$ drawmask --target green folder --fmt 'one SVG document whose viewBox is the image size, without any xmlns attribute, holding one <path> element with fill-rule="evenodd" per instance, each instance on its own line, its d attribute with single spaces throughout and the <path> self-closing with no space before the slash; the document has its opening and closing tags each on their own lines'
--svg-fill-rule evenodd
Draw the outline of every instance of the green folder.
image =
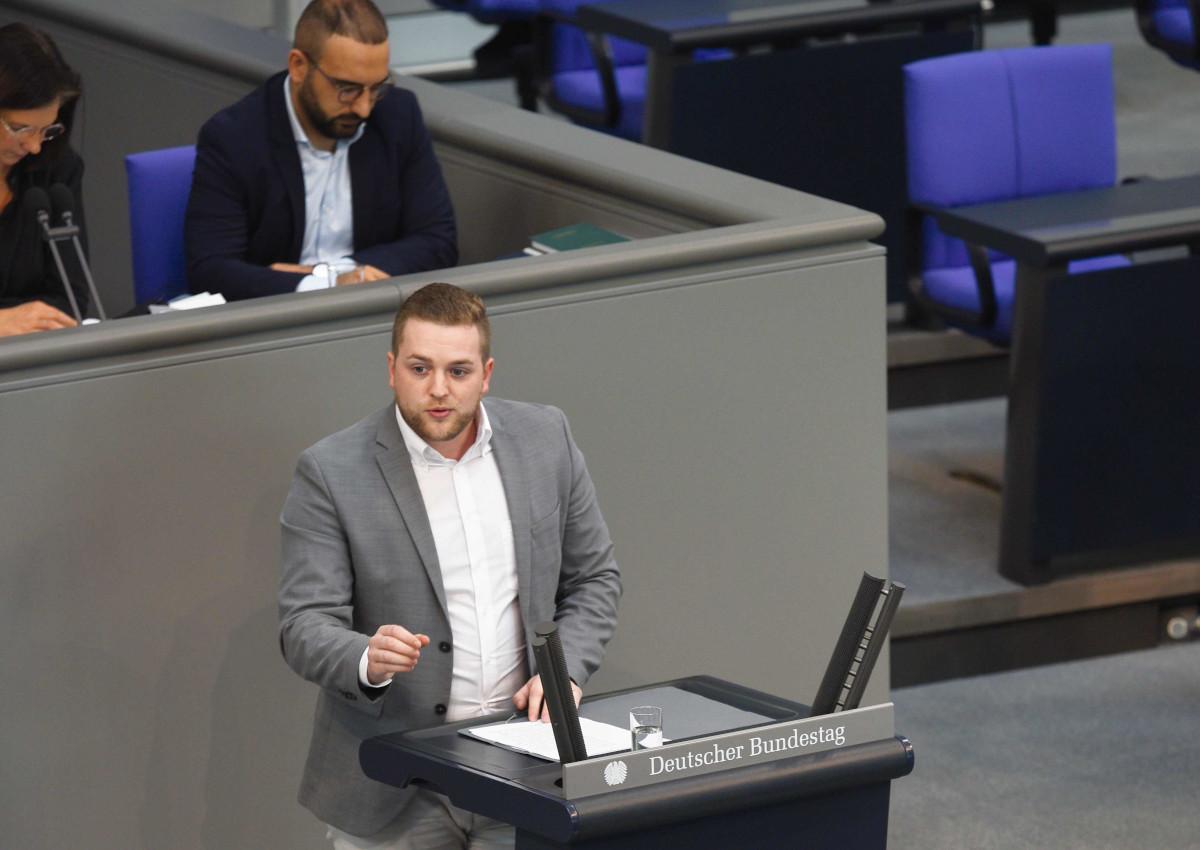
<svg viewBox="0 0 1200 850">
<path fill-rule="evenodd" d="M 586 223 L 577 223 L 531 237 L 531 247 L 543 253 L 551 253 L 629 241 L 628 237 L 621 236 L 605 229 Z"/>
</svg>

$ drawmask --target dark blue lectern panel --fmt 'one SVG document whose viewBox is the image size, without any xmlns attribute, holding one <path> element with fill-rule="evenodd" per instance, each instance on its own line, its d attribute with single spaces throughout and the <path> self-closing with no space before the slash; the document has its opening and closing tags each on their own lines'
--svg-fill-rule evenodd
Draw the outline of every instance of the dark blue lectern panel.
<svg viewBox="0 0 1200 850">
<path fill-rule="evenodd" d="M 1045 284 L 1045 326 L 1042 355 L 1041 424 L 1037 445 L 1033 538 L 1033 561 L 1094 550 L 1125 550 L 1153 545 L 1177 551 L 1200 551 L 1200 258 L 1187 259 L 1052 279 Z"/>
<path fill-rule="evenodd" d="M 773 801 L 735 812 L 649 828 L 633 830 L 603 837 L 564 844 L 525 832 L 520 835 L 517 850 L 564 850 L 569 847 L 590 850 L 705 850 L 709 848 L 787 848 L 793 850 L 886 850 L 890 783 L 881 783 L 798 800 Z"/>
</svg>

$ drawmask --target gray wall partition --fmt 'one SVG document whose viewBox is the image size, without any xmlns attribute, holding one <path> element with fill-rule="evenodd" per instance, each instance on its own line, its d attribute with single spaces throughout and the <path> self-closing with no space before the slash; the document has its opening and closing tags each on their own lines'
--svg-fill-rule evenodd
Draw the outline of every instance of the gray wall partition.
<svg viewBox="0 0 1200 850">
<path fill-rule="evenodd" d="M 294 802 L 315 692 L 285 667 L 276 648 L 277 516 L 299 451 L 389 401 L 384 357 L 392 312 L 414 286 L 444 278 L 482 293 L 494 318 L 495 395 L 557 404 L 566 411 L 592 471 L 626 579 L 620 626 L 591 692 L 704 672 L 801 700 L 812 698 L 862 570 L 886 574 L 884 262 L 876 216 L 416 81 L 462 216 L 468 262 L 505 254 L 538 229 L 587 218 L 641 238 L 629 243 L 539 258 L 482 263 L 342 290 L 257 300 L 188 314 L 144 317 L 0 342 L 0 717 L 0 815 L 5 847 L 325 847 L 322 829 Z M 99 48 L 129 35 L 107 19 L 77 37 Z M 887 657 L 882 658 L 867 700 L 887 696 Z M 191 93 L 191 71 L 170 77 Z M 206 73 L 186 55 L 170 60 Z"/>
</svg>

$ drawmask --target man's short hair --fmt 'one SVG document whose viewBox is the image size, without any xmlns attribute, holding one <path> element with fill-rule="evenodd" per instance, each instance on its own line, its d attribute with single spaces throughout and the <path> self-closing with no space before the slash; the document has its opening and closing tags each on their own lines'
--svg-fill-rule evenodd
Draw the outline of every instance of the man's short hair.
<svg viewBox="0 0 1200 850">
<path fill-rule="evenodd" d="M 394 321 L 391 346 L 393 354 L 398 354 L 405 324 L 410 317 L 445 326 L 472 325 L 478 329 L 480 339 L 482 362 L 486 363 L 490 357 L 490 325 L 482 299 L 474 293 L 448 283 L 431 283 L 411 294 L 400 307 Z"/>
<path fill-rule="evenodd" d="M 373 45 L 388 42 L 387 24 L 382 14 L 371 0 L 313 0 L 303 11 L 296 25 L 293 46 L 316 61 L 320 59 L 326 42 L 332 35 L 341 35 L 363 44 Z"/>
</svg>

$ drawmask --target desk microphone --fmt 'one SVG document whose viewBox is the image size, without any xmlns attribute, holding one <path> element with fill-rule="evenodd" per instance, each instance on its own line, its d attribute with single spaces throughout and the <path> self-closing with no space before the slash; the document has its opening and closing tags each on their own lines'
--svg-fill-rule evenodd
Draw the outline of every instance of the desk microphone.
<svg viewBox="0 0 1200 850">
<path fill-rule="evenodd" d="M 98 315 L 101 320 L 107 319 L 92 276 L 89 264 L 83 252 L 79 238 L 80 228 L 73 222 L 73 211 L 76 205 L 75 197 L 69 188 L 60 182 L 50 186 L 49 195 L 54 212 L 60 219 L 62 225 L 58 229 L 62 234 L 62 239 L 69 240 L 74 247 L 76 255 Z"/>
<path fill-rule="evenodd" d="M 31 187 L 24 193 L 23 206 L 27 214 L 34 218 L 44 228 L 49 228 L 49 214 L 51 205 L 48 193 L 40 187 Z"/>
<path fill-rule="evenodd" d="M 82 324 L 83 318 L 63 264 L 57 243 L 63 237 L 56 235 L 56 230 L 52 228 L 50 215 L 51 199 L 47 191 L 39 187 L 33 187 L 24 192 L 23 207 L 37 222 L 40 227 L 43 240 L 47 242 L 72 311 L 78 323 Z"/>
</svg>

